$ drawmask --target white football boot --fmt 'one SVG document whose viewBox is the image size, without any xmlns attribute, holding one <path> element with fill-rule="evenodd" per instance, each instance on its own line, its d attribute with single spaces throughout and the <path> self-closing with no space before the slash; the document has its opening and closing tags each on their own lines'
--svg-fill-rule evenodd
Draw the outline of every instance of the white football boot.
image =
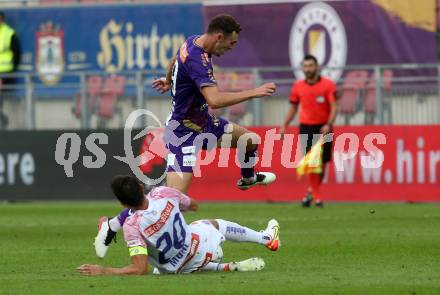
<svg viewBox="0 0 440 295">
<path fill-rule="evenodd" d="M 95 250 L 96 254 L 99 258 L 103 258 L 106 256 L 108 249 L 109 245 L 116 237 L 116 232 L 112 231 L 109 226 L 109 219 L 106 217 L 102 217 L 99 219 L 98 228 L 98 232 L 94 242 Z"/>
<path fill-rule="evenodd" d="M 279 224 L 276 219 L 271 219 L 268 223 L 267 228 L 263 231 L 269 238 L 268 242 L 265 244 L 266 248 L 270 249 L 272 251 L 277 251 L 281 245 L 280 238 L 280 228 Z"/>
<path fill-rule="evenodd" d="M 256 176 L 256 180 L 254 182 L 250 182 L 250 183 L 246 181 L 242 178 L 237 182 L 237 185 L 240 190 L 246 190 L 255 185 L 268 185 L 272 183 L 276 180 L 276 176 L 274 173 L 268 172 L 258 172 L 254 175 Z"/>
<path fill-rule="evenodd" d="M 229 263 L 229 269 L 230 271 L 249 272 L 254 271 L 258 271 L 262 270 L 265 266 L 265 261 L 261 258 L 255 257 L 249 259 L 237 262 L 233 262 Z"/>
</svg>

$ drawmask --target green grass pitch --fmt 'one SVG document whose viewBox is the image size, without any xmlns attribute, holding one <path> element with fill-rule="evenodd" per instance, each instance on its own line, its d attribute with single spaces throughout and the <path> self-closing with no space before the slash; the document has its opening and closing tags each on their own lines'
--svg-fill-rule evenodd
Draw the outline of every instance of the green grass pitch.
<svg viewBox="0 0 440 295">
<path fill-rule="evenodd" d="M 356 203 L 330 203 L 323 209 L 316 208 L 302 209 L 296 204 L 272 204 L 244 203 L 228 204 L 206 203 L 201 205 L 199 212 L 185 215 L 188 222 L 198 219 L 219 217 L 235 221 L 253 228 L 262 229 L 270 218 L 275 217 L 280 222 L 282 246 L 278 252 L 271 252 L 259 245 L 226 242 L 224 246 L 225 260 L 239 260 L 255 256 L 262 257 L 266 262 L 266 269 L 255 273 L 201 273 L 185 275 L 106 277 L 85 277 L 78 274 L 74 269 L 82 263 L 101 263 L 105 265 L 124 266 L 130 261 L 121 234 L 117 243 L 112 245 L 107 257 L 102 261 L 95 257 L 92 244 L 96 229 L 96 223 L 99 215 L 115 215 L 120 209 L 117 203 L 60 203 L 32 203 L 0 204 L 0 294 L 76 294 L 236 294 L 440 294 L 440 204 Z"/>
</svg>

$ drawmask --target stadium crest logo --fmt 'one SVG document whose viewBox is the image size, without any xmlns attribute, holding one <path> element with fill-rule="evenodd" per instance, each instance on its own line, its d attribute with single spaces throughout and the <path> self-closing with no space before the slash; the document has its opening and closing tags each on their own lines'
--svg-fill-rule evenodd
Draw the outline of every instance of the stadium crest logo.
<svg viewBox="0 0 440 295">
<path fill-rule="evenodd" d="M 291 65 L 295 68 L 294 74 L 298 79 L 304 77 L 301 68 L 301 63 L 305 55 L 309 53 L 317 57 L 319 63 L 326 68 L 322 70 L 322 74 L 336 81 L 341 77 L 343 70 L 337 68 L 346 66 L 347 54 L 347 38 L 344 26 L 337 12 L 328 4 L 321 2 L 315 2 L 303 6 L 298 13 L 295 18 L 291 28 L 289 44 L 289 53 Z"/>
<path fill-rule="evenodd" d="M 57 83 L 61 77 L 65 67 L 64 52 L 64 33 L 59 26 L 55 26 L 49 21 L 40 25 L 40 31 L 36 33 L 36 69 L 42 81 L 48 85 L 53 85 Z"/>
</svg>

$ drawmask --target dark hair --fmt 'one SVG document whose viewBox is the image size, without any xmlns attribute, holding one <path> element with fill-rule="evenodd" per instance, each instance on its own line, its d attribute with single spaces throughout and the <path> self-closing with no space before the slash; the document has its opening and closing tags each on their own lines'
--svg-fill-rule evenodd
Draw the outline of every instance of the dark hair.
<svg viewBox="0 0 440 295">
<path fill-rule="evenodd" d="M 218 32 L 222 32 L 225 36 L 231 35 L 234 31 L 238 34 L 242 30 L 240 25 L 231 15 L 225 14 L 220 14 L 213 18 L 209 24 L 208 28 L 207 33 L 210 34 Z"/>
<path fill-rule="evenodd" d="M 118 175 L 113 178 L 111 183 L 111 187 L 114 194 L 117 198 L 123 205 L 127 205 L 132 207 L 136 207 L 141 205 L 143 201 L 144 197 L 141 184 L 138 179 L 132 176 L 126 175 Z"/>
<path fill-rule="evenodd" d="M 0 11 L 0 18 L 4 20 L 5 19 L 5 15 L 3 11 Z"/>
<path fill-rule="evenodd" d="M 314 64 L 318 64 L 318 63 L 317 59 L 314 55 L 308 54 L 304 57 L 303 61 L 310 60 L 312 60 L 316 63 Z"/>
</svg>

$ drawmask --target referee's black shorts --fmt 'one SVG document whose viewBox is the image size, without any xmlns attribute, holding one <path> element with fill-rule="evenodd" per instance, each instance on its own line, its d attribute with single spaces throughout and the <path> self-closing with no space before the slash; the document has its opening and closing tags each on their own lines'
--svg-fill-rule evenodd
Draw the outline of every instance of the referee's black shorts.
<svg viewBox="0 0 440 295">
<path fill-rule="evenodd" d="M 300 124 L 299 129 L 300 139 L 302 147 L 303 155 L 310 151 L 311 147 L 319 140 L 321 134 L 320 129 L 326 124 L 310 125 L 304 124 Z M 329 142 L 325 142 L 323 146 L 323 163 L 331 162 L 332 156 L 332 150 L 333 141 Z"/>
</svg>

